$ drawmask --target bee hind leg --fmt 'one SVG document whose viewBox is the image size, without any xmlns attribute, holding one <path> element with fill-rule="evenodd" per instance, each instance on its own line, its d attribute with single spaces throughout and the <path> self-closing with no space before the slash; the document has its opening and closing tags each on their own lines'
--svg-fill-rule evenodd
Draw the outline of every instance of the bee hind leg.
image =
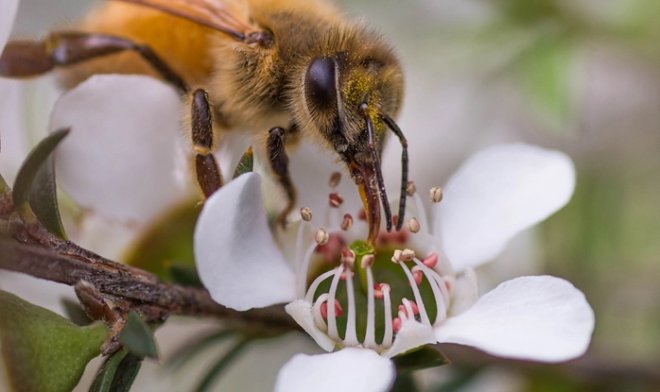
<svg viewBox="0 0 660 392">
<path fill-rule="evenodd" d="M 7 43 L 0 59 L 0 76 L 7 77 L 25 77 L 36 76 L 50 71 L 59 66 L 73 65 L 81 62 L 127 50 L 135 51 L 166 81 L 172 84 L 182 93 L 186 93 L 189 89 L 187 83 L 172 69 L 148 46 L 138 44 L 124 38 L 104 34 L 77 32 L 55 32 L 50 34 L 42 41 L 11 41 Z"/>
<path fill-rule="evenodd" d="M 206 91 L 202 89 L 197 89 L 192 93 L 191 106 L 191 133 L 193 146 L 195 154 L 194 162 L 196 178 L 199 185 L 205 198 L 209 197 L 223 185 L 223 181 L 220 168 L 213 154 L 215 148 L 215 144 L 213 128 L 213 117 L 211 108 Z"/>
<path fill-rule="evenodd" d="M 287 199 L 287 203 L 284 209 L 279 215 L 277 221 L 281 226 L 285 227 L 287 217 L 294 208 L 296 199 L 296 191 L 291 178 L 289 170 L 289 160 L 285 148 L 287 132 L 292 134 L 296 132 L 293 125 L 289 131 L 279 127 L 272 128 L 269 132 L 267 143 L 267 148 L 268 160 L 278 182 L 285 192 Z"/>
</svg>

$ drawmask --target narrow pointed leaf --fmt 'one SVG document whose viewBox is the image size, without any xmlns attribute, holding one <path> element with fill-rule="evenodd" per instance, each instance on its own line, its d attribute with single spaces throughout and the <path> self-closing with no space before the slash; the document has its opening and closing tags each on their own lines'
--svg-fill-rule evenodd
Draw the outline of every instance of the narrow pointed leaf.
<svg viewBox="0 0 660 392">
<path fill-rule="evenodd" d="M 15 206 L 19 207 L 29 202 L 40 221 L 54 234 L 64 238 L 64 232 L 59 213 L 56 195 L 54 173 L 52 161 L 52 153 L 58 145 L 68 134 L 69 129 L 55 131 L 39 143 L 29 154 L 19 170 L 13 188 L 13 202 Z"/>
<path fill-rule="evenodd" d="M 128 316 L 127 321 L 122 331 L 119 336 L 119 340 L 130 353 L 142 358 L 146 357 L 153 358 L 157 358 L 158 356 L 156 345 L 153 337 L 153 333 L 143 320 L 134 312 L 130 312 Z"/>
<path fill-rule="evenodd" d="M 32 210 L 42 224 L 53 234 L 65 240 L 66 236 L 60 214 L 57 196 L 57 191 L 55 179 L 54 160 L 50 155 L 38 171 L 33 181 L 29 196 L 29 203 Z"/>
<path fill-rule="evenodd" d="M 24 391 L 55 392 L 72 390 L 78 382 L 88 362 L 100 353 L 100 347 L 108 336 L 108 328 L 103 324 L 97 323 L 84 327 L 77 326 L 68 320 L 48 310 L 29 303 L 9 293 L 0 291 L 0 339 L 1 355 L 8 373 L 10 385 L 16 390 Z"/>
<path fill-rule="evenodd" d="M 75 324 L 79 326 L 84 326 L 89 325 L 93 321 L 85 312 L 78 302 L 66 298 L 61 301 L 64 308 L 65 313 L 68 318 Z"/>
<path fill-rule="evenodd" d="M 253 150 L 251 145 L 244 153 L 236 167 L 232 178 L 234 179 L 238 177 L 243 174 L 248 173 L 253 171 L 254 161 Z"/>
<path fill-rule="evenodd" d="M 426 346 L 412 352 L 393 358 L 398 373 L 408 372 L 423 369 L 437 367 L 449 364 L 451 362 L 441 352 L 434 348 Z"/>
<path fill-rule="evenodd" d="M 96 377 L 89 391 L 92 392 L 128 392 L 134 381 L 141 366 L 142 360 L 129 352 L 125 349 L 121 349 L 107 359 L 97 373 Z"/>
</svg>

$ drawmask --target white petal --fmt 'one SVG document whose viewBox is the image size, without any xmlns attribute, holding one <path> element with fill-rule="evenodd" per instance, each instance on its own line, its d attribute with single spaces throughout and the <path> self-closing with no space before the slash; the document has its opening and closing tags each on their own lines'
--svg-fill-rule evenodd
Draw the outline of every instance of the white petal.
<svg viewBox="0 0 660 392">
<path fill-rule="evenodd" d="M 454 174 L 445 187 L 444 200 L 434 208 L 434 234 L 439 237 L 450 260 L 457 270 L 478 265 L 493 258 L 500 253 L 511 238 L 521 231 L 543 220 L 566 204 L 573 193 L 575 182 L 574 167 L 569 157 L 560 152 L 522 144 L 512 144 L 491 147 L 474 155 Z"/>
<path fill-rule="evenodd" d="M 562 279 L 548 276 L 518 278 L 505 282 L 478 300 L 473 307 L 458 316 L 448 319 L 435 330 L 439 342 L 455 343 L 473 346 L 491 354 L 504 357 L 550 362 L 558 362 L 578 357 L 585 352 L 589 344 L 594 326 L 594 314 L 583 294 L 570 283 Z"/>
<path fill-rule="evenodd" d="M 179 96 L 174 89 L 155 79 L 139 76 L 100 75 L 91 78 L 66 94 L 57 103 L 51 119 L 51 131 L 71 127 L 71 133 L 63 142 L 56 152 L 56 164 L 59 183 L 68 194 L 83 207 L 94 210 L 115 220 L 143 222 L 150 220 L 168 206 L 187 196 L 190 191 L 176 181 L 176 174 L 185 163 L 180 161 L 184 140 L 181 131 L 182 104 Z"/>
<path fill-rule="evenodd" d="M 384 357 L 390 358 L 427 344 L 432 344 L 436 342 L 436 338 L 432 327 L 428 326 L 416 321 L 409 321 L 404 323 L 397 334 L 393 344 L 387 351 L 383 353 Z"/>
<path fill-rule="evenodd" d="M 449 310 L 449 317 L 454 316 L 459 314 L 470 308 L 479 298 L 479 291 L 477 281 L 477 276 L 474 270 L 469 268 L 457 275 L 453 285 L 451 296 L 451 306 Z"/>
<path fill-rule="evenodd" d="M 327 351 L 332 351 L 335 347 L 335 342 L 324 332 L 317 327 L 314 321 L 312 311 L 312 305 L 303 300 L 297 300 L 285 306 L 286 311 L 315 341 L 321 348 Z"/>
<path fill-rule="evenodd" d="M 243 175 L 227 184 L 207 200 L 197 223 L 194 236 L 194 249 L 198 271 L 201 279 L 215 301 L 228 307 L 239 310 L 262 307 L 294 300 L 294 274 L 283 258 L 273 239 L 266 220 L 266 214 L 263 206 L 260 176 L 251 173 Z"/>
<path fill-rule="evenodd" d="M 388 359 L 380 356 L 372 350 L 355 348 L 346 348 L 334 353 L 310 356 L 303 354 L 296 355 L 280 370 L 275 388 L 275 392 L 333 392 L 337 391 L 348 392 L 384 392 L 390 389 L 395 377 L 395 369 L 393 363 Z"/>
<path fill-rule="evenodd" d="M 0 6 L 0 53 L 1 53 L 12 29 L 14 21 L 18 7 L 18 0 L 3 0 Z"/>
</svg>

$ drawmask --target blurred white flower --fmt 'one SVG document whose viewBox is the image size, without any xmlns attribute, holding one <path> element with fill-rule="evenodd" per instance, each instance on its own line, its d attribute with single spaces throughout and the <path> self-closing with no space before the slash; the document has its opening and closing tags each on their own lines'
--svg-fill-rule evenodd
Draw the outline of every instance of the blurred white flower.
<svg viewBox="0 0 660 392">
<path fill-rule="evenodd" d="M 467 161 L 447 183 L 442 203 L 433 205 L 430 220 L 417 194 L 407 212 L 418 220 L 410 223 L 412 232 L 384 233 L 373 247 L 359 239 L 366 237 L 365 224 L 350 214 L 341 215 L 337 208 L 329 208 L 321 217 L 322 225 L 316 232 L 305 219 L 275 239 L 266 221 L 259 174 L 246 174 L 226 185 L 208 200 L 199 218 L 195 234 L 195 255 L 200 277 L 216 301 L 231 308 L 242 310 L 289 302 L 285 309 L 326 352 L 341 349 L 335 353 L 309 357 L 296 356 L 281 370 L 276 389 L 290 391 L 324 388 L 328 390 L 385 390 L 394 379 L 394 369 L 389 358 L 428 343 L 449 342 L 470 345 L 499 356 L 553 362 L 571 359 L 583 354 L 589 343 L 594 323 L 593 312 L 580 291 L 564 280 L 548 276 L 524 277 L 506 282 L 477 300 L 476 282 L 470 268 L 489 260 L 501 252 L 510 238 L 555 212 L 569 200 L 574 188 L 574 168 L 569 158 L 558 152 L 519 144 L 492 147 L 477 154 Z M 317 198 L 325 199 L 316 186 Z"/>
</svg>

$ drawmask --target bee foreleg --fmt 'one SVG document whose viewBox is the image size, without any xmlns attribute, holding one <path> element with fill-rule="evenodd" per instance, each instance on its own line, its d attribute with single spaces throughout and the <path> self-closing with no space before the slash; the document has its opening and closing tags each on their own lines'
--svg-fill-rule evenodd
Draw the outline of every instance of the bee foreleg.
<svg viewBox="0 0 660 392">
<path fill-rule="evenodd" d="M 173 85 L 183 93 L 187 92 L 189 88 L 185 81 L 172 69 L 148 46 L 138 44 L 124 38 L 104 34 L 77 32 L 54 32 L 42 41 L 12 41 L 7 43 L 0 59 L 0 76 L 9 77 L 26 77 L 39 75 L 49 71 L 58 66 L 68 66 L 99 57 L 127 50 L 135 51 L 158 72 L 163 79 Z"/>
<path fill-rule="evenodd" d="M 267 142 L 267 150 L 269 162 L 278 182 L 285 192 L 287 199 L 287 203 L 284 209 L 278 216 L 278 223 L 284 227 L 287 217 L 294 207 L 296 198 L 296 192 L 289 171 L 289 159 L 286 153 L 285 146 L 285 138 L 286 130 L 280 127 L 275 127 L 270 130 Z"/>
<path fill-rule="evenodd" d="M 207 93 L 202 89 L 197 89 L 192 93 L 191 114 L 191 133 L 193 146 L 195 153 L 195 172 L 198 183 L 206 199 L 209 197 L 224 184 L 219 166 L 213 154 L 215 145 L 213 129 L 213 122 L 212 111 L 208 99 Z"/>
</svg>

